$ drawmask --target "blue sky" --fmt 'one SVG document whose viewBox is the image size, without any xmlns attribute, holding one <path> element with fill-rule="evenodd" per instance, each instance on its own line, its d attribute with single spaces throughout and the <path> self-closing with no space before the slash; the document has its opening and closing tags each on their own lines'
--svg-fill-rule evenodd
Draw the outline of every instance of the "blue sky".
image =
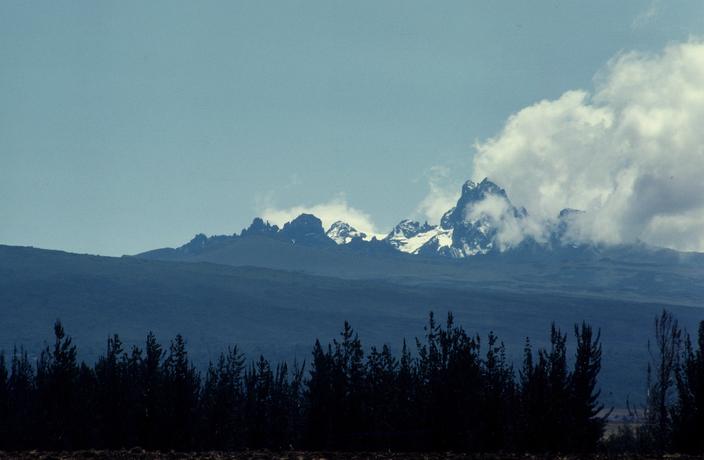
<svg viewBox="0 0 704 460">
<path fill-rule="evenodd" d="M 220 234 L 237 232 L 265 209 L 310 206 L 336 199 L 368 214 L 380 232 L 417 213 L 436 168 L 445 168 L 444 184 L 454 189 L 473 174 L 474 144 L 499 134 L 508 116 L 543 99 L 556 99 L 567 90 L 592 88 L 594 75 L 613 57 L 627 51 L 657 52 L 667 45 L 704 34 L 704 4 L 700 1 L 537 1 L 533 2 L 291 1 L 183 1 L 6 1 L 0 2 L 0 243 L 113 255 L 184 243 L 195 233 Z"/>
</svg>

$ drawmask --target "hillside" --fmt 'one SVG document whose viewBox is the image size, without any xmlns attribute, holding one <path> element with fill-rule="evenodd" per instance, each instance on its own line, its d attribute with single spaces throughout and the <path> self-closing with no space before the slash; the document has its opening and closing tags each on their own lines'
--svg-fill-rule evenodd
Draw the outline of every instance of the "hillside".
<svg viewBox="0 0 704 460">
<path fill-rule="evenodd" d="M 388 343 L 397 350 L 403 337 L 421 336 L 428 311 L 433 310 L 441 317 L 450 309 L 466 329 L 484 334 L 493 329 L 506 343 L 512 357 L 520 356 L 526 335 L 537 345 L 544 345 L 551 320 L 570 332 L 572 323 L 585 320 L 602 329 L 605 352 L 602 383 L 607 401 L 620 405 L 628 394 L 637 399 L 641 392 L 647 353 L 645 345 L 651 332 L 653 316 L 664 306 L 672 310 L 690 331 L 704 315 L 701 309 L 692 305 L 703 280 L 691 266 L 681 273 L 662 273 L 641 265 L 629 271 L 616 263 L 611 271 L 636 283 L 621 296 L 611 296 L 604 271 L 590 265 L 544 266 L 537 272 L 535 264 L 486 259 L 488 263 L 454 266 L 419 260 L 408 265 L 398 264 L 393 279 L 349 279 L 265 268 L 202 263 L 165 262 L 128 257 L 116 258 L 72 254 L 31 248 L 0 246 L 0 306 L 4 320 L 0 324 L 0 348 L 10 351 L 14 344 L 23 344 L 32 351 L 38 351 L 42 340 L 49 340 L 53 321 L 59 317 L 78 343 L 83 357 L 90 360 L 103 350 L 109 333 L 119 332 L 126 344 L 140 343 L 150 329 L 164 342 L 180 332 L 188 338 L 189 349 L 197 362 L 204 364 L 229 344 L 239 343 L 251 358 L 260 352 L 273 359 L 307 359 L 315 338 L 326 340 L 336 337 L 345 318 L 354 325 L 366 345 Z M 692 291 L 679 294 L 672 288 L 670 301 L 649 301 L 636 287 L 647 284 L 648 279 L 662 281 L 676 279 L 683 290 L 690 278 Z M 381 270 L 395 262 L 391 259 L 355 254 L 355 258 Z M 569 292 L 569 279 L 590 278 L 593 282 L 579 291 Z M 559 272 L 561 280 L 549 279 Z M 422 272 L 425 283 L 417 283 Z"/>
</svg>

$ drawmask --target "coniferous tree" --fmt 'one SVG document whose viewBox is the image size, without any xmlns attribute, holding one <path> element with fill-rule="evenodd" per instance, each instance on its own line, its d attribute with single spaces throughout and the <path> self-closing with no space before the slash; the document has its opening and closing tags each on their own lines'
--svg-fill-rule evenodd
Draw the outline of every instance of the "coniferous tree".
<svg viewBox="0 0 704 460">
<path fill-rule="evenodd" d="M 40 409 L 39 426 L 40 439 L 45 440 L 46 445 L 52 448 L 74 448 L 72 442 L 79 427 L 75 426 L 78 418 L 76 411 L 77 406 L 78 388 L 77 384 L 79 372 L 76 347 L 72 343 L 72 339 L 66 335 L 61 322 L 57 321 L 54 326 L 55 339 L 53 348 L 48 347 L 41 353 L 37 367 L 37 374 L 36 378 L 38 395 L 38 408 Z"/>
<path fill-rule="evenodd" d="M 567 435 L 569 431 L 569 405 L 570 393 L 569 388 L 570 376 L 567 369 L 566 352 L 566 337 L 553 323 L 550 333 L 550 350 L 540 349 L 537 354 L 537 362 L 534 362 L 532 349 L 529 339 L 526 339 L 523 366 L 520 372 L 520 392 L 521 416 L 517 431 L 519 444 L 523 449 L 534 452 L 558 452 L 567 450 Z"/>
<path fill-rule="evenodd" d="M 437 394 L 436 400 L 440 400 L 441 421 L 437 426 L 442 431 L 436 430 L 435 439 L 440 439 L 440 446 L 468 450 L 475 449 L 480 443 L 478 426 L 481 415 L 479 411 L 481 394 L 480 344 L 479 337 L 471 337 L 460 327 L 455 325 L 452 314 L 448 313 L 446 328 L 439 330 L 439 340 L 441 355 L 441 379 L 435 390 Z"/>
<path fill-rule="evenodd" d="M 365 424 L 369 433 L 369 447 L 376 449 L 393 447 L 393 435 L 396 430 L 394 413 L 398 408 L 399 402 L 396 397 L 398 390 L 398 362 L 387 345 L 383 345 L 382 350 L 378 351 L 376 347 L 372 347 L 367 359 L 366 368 L 366 381 L 365 388 L 368 394 L 365 398 L 368 407 Z"/>
<path fill-rule="evenodd" d="M 493 332 L 489 332 L 486 357 L 483 363 L 483 382 L 480 403 L 481 411 L 480 427 L 478 437 L 481 442 L 481 450 L 489 452 L 500 450 L 512 444 L 514 434 L 510 425 L 512 413 L 516 408 L 515 386 L 513 376 L 514 372 L 513 368 L 508 362 L 504 345 Z"/>
<path fill-rule="evenodd" d="M 648 346 L 651 357 L 648 369 L 647 427 L 655 449 L 661 452 L 666 450 L 670 447 L 671 429 L 672 429 L 670 408 L 676 368 L 677 368 L 681 342 L 681 331 L 675 318 L 670 312 L 664 310 L 655 320 L 655 344 L 652 348 L 649 341 Z"/>
<path fill-rule="evenodd" d="M 247 445 L 257 448 L 261 448 L 268 447 L 269 437 L 268 427 L 271 420 L 272 410 L 272 398 L 273 376 L 269 362 L 262 355 L 256 363 L 251 363 L 250 367 L 245 374 L 245 415 L 247 431 Z"/>
<path fill-rule="evenodd" d="M 191 447 L 194 442 L 195 426 L 195 416 L 197 412 L 200 378 L 195 368 L 188 359 L 184 338 L 178 333 L 170 345 L 169 353 L 163 363 L 162 370 L 165 385 L 163 387 L 165 399 L 162 408 L 164 409 L 162 422 L 165 429 L 165 437 L 167 444 L 183 451 Z"/>
<path fill-rule="evenodd" d="M 126 423 L 125 440 L 124 444 L 128 446 L 135 446 L 140 444 L 140 430 L 143 426 L 143 422 L 145 410 L 144 401 L 145 379 L 144 370 L 144 361 L 142 351 L 137 345 L 132 347 L 124 369 L 125 375 L 124 379 L 126 388 L 126 407 L 125 411 Z"/>
<path fill-rule="evenodd" d="M 205 379 L 201 396 L 201 412 L 205 422 L 200 436 L 202 441 L 209 446 L 214 446 L 219 449 L 232 449 L 244 446 L 244 428 L 245 420 L 243 414 L 244 391 L 242 378 L 245 364 L 245 359 L 236 346 L 228 348 L 227 354 L 221 353 L 216 365 L 210 364 Z"/>
<path fill-rule="evenodd" d="M 75 429 L 70 436 L 71 441 L 70 444 L 76 448 L 85 448 L 103 444 L 101 440 L 106 438 L 101 432 L 98 422 L 98 418 L 99 410 L 97 402 L 97 391 L 99 387 L 94 370 L 84 362 L 81 362 L 78 371 L 76 386 L 76 394 L 73 409 Z M 122 417 L 118 413 L 114 417 Z"/>
<path fill-rule="evenodd" d="M 424 328 L 425 332 L 424 342 L 416 338 L 417 359 L 416 364 L 416 392 L 418 405 L 419 425 L 418 435 L 423 438 L 417 441 L 423 449 L 430 445 L 438 445 L 443 442 L 445 437 L 444 426 L 449 424 L 445 417 L 443 403 L 444 391 L 441 387 L 442 375 L 442 364 L 439 340 L 440 327 L 435 320 L 432 310 L 429 314 L 428 323 Z"/>
<path fill-rule="evenodd" d="M 364 374 L 363 349 L 359 337 L 346 320 L 341 333 L 341 341 L 334 340 L 333 367 L 333 386 L 336 397 L 340 403 L 338 418 L 339 429 L 337 436 L 338 445 L 348 448 L 359 442 L 360 435 L 364 430 L 364 407 L 365 403 L 363 390 Z"/>
<path fill-rule="evenodd" d="M 122 343 L 117 334 L 108 338 L 106 354 L 100 357 L 95 365 L 95 375 L 97 382 L 97 402 L 99 418 L 98 422 L 102 437 L 102 445 L 108 448 L 126 447 L 125 443 L 128 426 L 127 412 L 129 399 L 128 394 L 127 368 L 128 358 L 122 347 Z"/>
<path fill-rule="evenodd" d="M 0 446 L 8 444 L 9 434 L 9 379 L 6 361 L 4 351 L 0 351 Z"/>
<path fill-rule="evenodd" d="M 600 330 L 595 336 L 591 327 L 583 322 L 581 327 L 575 326 L 575 334 L 577 341 L 574 368 L 571 379 L 571 387 L 572 397 L 569 412 L 572 418 L 571 432 L 572 430 L 571 450 L 578 452 L 591 452 L 595 450 L 599 441 L 603 435 L 607 414 L 599 415 L 604 407 L 599 401 L 600 392 L 597 388 L 597 378 L 601 368 L 601 362 L 602 350 L 600 342 Z"/>
<path fill-rule="evenodd" d="M 150 331 L 147 336 L 145 346 L 144 358 L 139 365 L 139 379 L 142 384 L 140 411 L 138 418 L 140 444 L 148 448 L 157 448 L 164 444 L 162 419 L 165 418 L 163 404 L 165 397 L 163 393 L 164 379 L 162 368 L 163 351 L 154 334 Z"/>
<path fill-rule="evenodd" d="M 547 409 L 550 403 L 548 372 L 548 366 L 544 353 L 538 353 L 538 361 L 534 362 L 531 341 L 526 338 L 522 368 L 520 372 L 520 398 L 521 404 L 520 423 L 518 427 L 521 448 L 528 451 L 544 451 L 548 443 L 544 430 L 548 426 Z"/>
<path fill-rule="evenodd" d="M 39 423 L 36 412 L 36 393 L 34 369 L 25 350 L 14 348 L 10 368 L 11 372 L 8 379 L 8 418 L 10 422 L 8 426 L 8 436 L 5 444 L 11 449 L 26 449 L 37 446 L 31 444 L 38 441 L 33 437 L 37 432 L 37 427 Z"/>
<path fill-rule="evenodd" d="M 566 337 L 553 323 L 551 327 L 551 348 L 546 357 L 548 369 L 548 401 L 546 419 L 546 424 L 543 428 L 548 438 L 544 449 L 555 452 L 564 452 L 567 448 L 570 418 L 569 395 L 570 376 L 567 367 Z"/>
<path fill-rule="evenodd" d="M 295 437 L 292 430 L 295 419 L 295 408 L 291 399 L 297 395 L 296 390 L 292 388 L 292 382 L 289 381 L 289 373 L 287 363 L 281 363 L 276 366 L 272 376 L 270 399 L 270 406 L 268 436 L 268 447 L 278 450 L 283 450 L 292 446 L 295 441 Z M 294 374 L 293 379 L 295 380 L 297 376 Z"/>
<path fill-rule="evenodd" d="M 288 423 L 290 434 L 290 443 L 289 447 L 296 447 L 302 445 L 305 429 L 305 405 L 304 401 L 305 393 L 305 384 L 304 377 L 306 366 L 305 360 L 300 366 L 294 359 L 290 381 L 288 387 L 288 402 L 287 400 L 289 418 Z"/>
<path fill-rule="evenodd" d="M 396 408 L 394 415 L 394 425 L 399 433 L 396 437 L 397 442 L 396 446 L 400 448 L 411 449 L 418 448 L 418 437 L 415 432 L 417 428 L 420 417 L 417 391 L 418 389 L 417 369 L 405 339 L 403 339 L 402 347 L 399 362 L 396 390 L 394 400 Z"/>
<path fill-rule="evenodd" d="M 676 451 L 691 453 L 704 453 L 704 320 L 699 324 L 696 350 L 692 345 L 690 337 L 686 336 L 685 343 L 680 366 L 676 373 L 677 401 L 672 411 L 673 421 L 673 444 Z"/>
<path fill-rule="evenodd" d="M 499 337 L 490 332 L 483 354 L 479 337 L 468 335 L 449 314 L 444 326 L 437 325 L 431 313 L 423 340 L 416 340 L 418 356 L 414 358 L 404 342 L 398 359 L 387 345 L 372 347 L 366 356 L 358 336 L 346 322 L 340 338 L 325 347 L 316 341 L 308 380 L 303 379 L 305 366 L 279 364 L 273 368 L 263 356 L 245 371 L 245 359 L 234 347 L 209 366 L 203 381 L 188 358 L 184 338 L 176 335 L 165 355 L 153 334 L 148 334 L 144 351 L 135 346 L 126 354 L 118 336 L 109 337 L 106 351 L 92 367 L 76 361 L 77 351 L 58 321 L 55 327 L 55 343 L 40 355 L 35 373 L 25 351 L 13 352 L 10 374 L 0 372 L 0 407 L 0 422 L 11 429 L 0 442 L 0 448 L 44 448 L 125 447 L 140 444 L 151 449 L 218 449 L 265 448 L 280 450 L 299 446 L 311 449 L 367 449 L 497 451 L 528 450 L 532 451 L 589 450 L 600 432 L 596 385 L 601 356 L 599 339 L 586 324 L 578 329 L 574 372 L 566 369 L 566 338 L 553 324 L 550 349 L 538 351 L 536 363 L 528 341 L 518 387 Z M 696 401 L 702 338 L 699 351 L 687 347 L 677 379 L 682 400 Z M 673 416 L 692 420 L 693 406 L 674 411 Z"/>
<path fill-rule="evenodd" d="M 336 415 L 338 409 L 339 399 L 335 393 L 334 382 L 334 364 L 330 347 L 326 353 L 317 339 L 313 348 L 310 375 L 305 393 L 307 426 L 306 431 L 306 446 L 321 449 L 329 449 L 335 441 Z"/>
</svg>

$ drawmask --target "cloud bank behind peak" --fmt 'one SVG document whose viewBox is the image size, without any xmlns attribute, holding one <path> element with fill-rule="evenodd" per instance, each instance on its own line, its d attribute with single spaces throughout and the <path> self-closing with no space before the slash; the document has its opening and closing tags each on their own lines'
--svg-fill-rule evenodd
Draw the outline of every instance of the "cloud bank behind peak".
<svg viewBox="0 0 704 460">
<path fill-rule="evenodd" d="M 526 207 L 535 219 L 552 219 L 564 208 L 575 208 L 587 211 L 576 219 L 580 239 L 607 243 L 627 243 L 639 240 L 680 250 L 704 251 L 704 42 L 693 40 L 686 43 L 672 44 L 658 54 L 624 53 L 615 57 L 596 75 L 593 93 L 582 90 L 568 91 L 557 99 L 540 101 L 510 116 L 498 135 L 476 145 L 473 179 L 490 178 L 505 188 L 514 203 Z"/>
<path fill-rule="evenodd" d="M 316 215 L 322 222 L 323 227 L 327 230 L 335 222 L 340 220 L 349 224 L 358 230 L 369 235 L 380 235 L 377 227 L 368 213 L 353 207 L 348 204 L 344 196 L 336 196 L 325 202 L 312 205 L 301 205 L 288 208 L 281 208 L 270 205 L 261 210 L 260 214 L 263 219 L 280 226 L 294 219 L 304 213 Z"/>
</svg>

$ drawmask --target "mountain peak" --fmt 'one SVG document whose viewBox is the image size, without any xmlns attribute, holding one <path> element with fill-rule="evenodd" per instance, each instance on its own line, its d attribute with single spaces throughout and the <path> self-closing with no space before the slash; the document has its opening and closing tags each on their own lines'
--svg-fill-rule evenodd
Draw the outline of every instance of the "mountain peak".
<svg viewBox="0 0 704 460">
<path fill-rule="evenodd" d="M 197 233 L 190 241 L 179 248 L 182 251 L 186 253 L 196 253 L 200 251 L 205 247 L 208 242 L 208 237 L 202 233 Z"/>
<path fill-rule="evenodd" d="M 339 244 L 347 244 L 356 239 L 367 239 L 367 234 L 359 231 L 348 223 L 341 221 L 334 222 L 326 232 L 327 237 Z"/>
<path fill-rule="evenodd" d="M 461 195 L 456 205 L 442 216 L 441 223 L 442 228 L 449 229 L 461 224 L 465 221 L 467 214 L 475 204 L 481 202 L 489 196 L 497 196 L 509 202 L 506 191 L 487 178 L 484 178 L 479 184 L 469 180 L 462 185 Z"/>
<path fill-rule="evenodd" d="M 278 226 L 272 225 L 268 222 L 264 222 L 262 218 L 256 217 L 247 229 L 243 229 L 240 236 L 255 235 L 275 235 L 279 230 Z"/>
<path fill-rule="evenodd" d="M 419 222 L 405 219 L 395 226 L 393 230 L 386 236 L 385 241 L 393 247 L 400 251 L 410 253 L 416 253 L 437 234 L 437 227 L 431 225 L 426 222 L 422 224 Z"/>
<path fill-rule="evenodd" d="M 477 184 L 471 180 L 467 180 L 463 185 L 461 190 L 463 194 L 464 193 L 473 190 L 477 187 Z"/>
<path fill-rule="evenodd" d="M 417 234 L 426 232 L 434 228 L 434 227 L 426 222 L 423 224 L 417 221 L 413 221 L 409 219 L 404 219 L 396 225 L 390 233 L 388 237 L 397 236 L 402 236 L 406 238 L 410 238 L 416 236 Z"/>
<path fill-rule="evenodd" d="M 284 225 L 279 233 L 294 242 L 323 243 L 327 242 L 333 243 L 326 235 L 320 219 L 313 215 L 304 213 Z"/>
</svg>

